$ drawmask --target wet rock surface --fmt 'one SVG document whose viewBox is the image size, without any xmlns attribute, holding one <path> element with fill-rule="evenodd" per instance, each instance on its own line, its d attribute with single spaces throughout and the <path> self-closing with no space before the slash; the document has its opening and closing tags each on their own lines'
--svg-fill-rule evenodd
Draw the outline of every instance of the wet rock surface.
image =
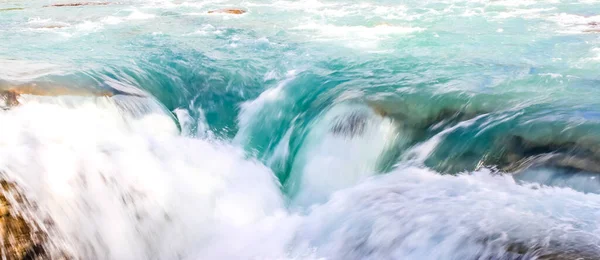
<svg viewBox="0 0 600 260">
<path fill-rule="evenodd" d="M 9 11 L 17 11 L 24 10 L 24 8 L 16 7 L 12 8 L 4 8 L 0 9 L 0 12 Z"/>
<path fill-rule="evenodd" d="M 209 14 L 217 13 L 228 14 L 243 14 L 248 12 L 242 9 L 232 9 L 226 8 L 228 9 L 224 9 L 214 10 L 208 11 Z"/>
<path fill-rule="evenodd" d="M 0 102 L 0 107 L 6 109 L 20 105 L 19 99 L 21 95 L 44 96 L 50 96 L 54 97 L 61 96 L 98 97 L 112 97 L 116 95 L 122 95 L 140 97 L 145 97 L 145 95 L 141 93 L 131 93 L 112 88 L 100 89 L 90 89 L 50 85 L 31 83 L 30 84 L 14 85 L 4 85 L 0 84 Z"/>
<path fill-rule="evenodd" d="M 364 113 L 354 112 L 349 115 L 341 117 L 335 118 L 330 131 L 334 134 L 343 136 L 352 137 L 359 135 L 362 135 L 365 131 L 366 126 L 368 122 L 368 115 Z"/>
<path fill-rule="evenodd" d="M 531 166 L 544 165 L 558 167 L 566 167 L 581 171 L 600 173 L 600 157 L 593 147 L 574 142 L 548 141 L 550 142 L 532 141 L 520 136 L 512 136 L 502 139 L 499 149 L 504 151 L 496 157 L 488 158 L 485 164 L 499 166 L 503 171 L 513 172 Z"/>
<path fill-rule="evenodd" d="M 62 260 L 73 259 L 77 259 L 64 248 L 57 235 L 52 233 L 53 227 L 53 222 L 51 218 L 41 213 L 36 204 L 27 198 L 23 190 L 14 182 L 8 180 L 3 176 L 0 175 L 0 233 L 1 243 L 0 252 L 2 259 L 17 259 L 21 260 L 48 259 L 58 259 Z"/>
<path fill-rule="evenodd" d="M 2 237 L 2 255 L 4 259 L 49 259 L 50 257 L 46 250 L 44 245 L 48 239 L 48 235 L 40 228 L 39 224 L 31 220 L 32 218 L 26 212 L 33 207 L 22 194 L 16 184 L 2 179 L 0 183 L 1 190 L 0 195 L 0 237 Z"/>
<path fill-rule="evenodd" d="M 45 6 L 43 7 L 68 7 L 87 6 L 100 6 L 112 4 L 109 2 L 77 2 L 75 3 L 63 3 L 53 4 Z"/>
</svg>

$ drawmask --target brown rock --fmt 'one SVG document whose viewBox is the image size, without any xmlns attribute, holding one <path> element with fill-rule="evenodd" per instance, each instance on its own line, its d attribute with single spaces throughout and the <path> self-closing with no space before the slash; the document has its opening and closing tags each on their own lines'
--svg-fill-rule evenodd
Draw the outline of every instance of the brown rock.
<svg viewBox="0 0 600 260">
<path fill-rule="evenodd" d="M 13 92 L 16 96 L 23 95 L 50 96 L 103 96 L 110 97 L 116 94 L 110 91 L 93 90 L 89 89 L 77 88 L 58 86 L 47 86 L 45 85 L 41 86 L 37 84 L 27 84 L 13 87 L 7 90 L 9 92 Z"/>
<path fill-rule="evenodd" d="M 75 86 L 56 85 L 52 83 L 45 82 L 33 83 L 26 83 L 18 85 L 14 85 L 10 83 L 4 83 L 0 82 L 0 109 L 8 109 L 20 104 L 19 99 L 21 95 L 44 96 L 56 97 L 61 96 L 97 97 L 112 97 L 118 95 L 136 97 L 148 97 L 143 91 L 125 91 L 110 87 L 103 89 L 98 89 Z"/>
<path fill-rule="evenodd" d="M 47 26 L 42 26 L 38 28 L 45 29 L 58 29 L 68 27 L 65 25 L 45 25 Z"/>
<path fill-rule="evenodd" d="M 86 6 L 90 6 L 88 5 L 97 6 L 108 5 L 112 3 L 106 2 L 77 2 L 75 3 L 69 3 L 55 4 L 44 6 L 45 7 L 67 7 Z"/>
<path fill-rule="evenodd" d="M 236 14 L 242 14 L 246 13 L 246 11 L 241 9 L 222 9 L 218 10 L 214 10 L 208 11 L 209 14 L 216 13 Z"/>
<path fill-rule="evenodd" d="M 49 257 L 46 252 L 44 245 L 48 238 L 47 234 L 41 230 L 38 224 L 34 221 L 32 217 L 27 215 L 26 212 L 33 207 L 23 196 L 16 184 L 5 180 L 0 180 L 0 223 L 1 253 L 3 259 L 48 259 Z"/>
<path fill-rule="evenodd" d="M 0 9 L 0 12 L 5 11 L 13 11 L 20 10 L 24 10 L 24 8 L 2 8 L 4 9 Z"/>
<path fill-rule="evenodd" d="M 5 106 L 7 107 L 11 107 L 19 105 L 18 96 L 20 95 L 12 91 L 9 90 L 9 91 L 0 92 L 0 96 L 5 102 Z"/>
<path fill-rule="evenodd" d="M 22 95 L 47 96 L 76 96 L 99 97 L 111 97 L 118 94 L 122 95 L 141 96 L 141 95 L 134 94 L 108 90 L 94 90 L 88 89 L 57 86 L 40 85 L 34 83 L 30 84 L 26 84 L 17 86 L 0 86 L 0 100 L 4 100 L 4 105 L 9 108 L 19 105 L 21 103 L 17 99 Z"/>
</svg>

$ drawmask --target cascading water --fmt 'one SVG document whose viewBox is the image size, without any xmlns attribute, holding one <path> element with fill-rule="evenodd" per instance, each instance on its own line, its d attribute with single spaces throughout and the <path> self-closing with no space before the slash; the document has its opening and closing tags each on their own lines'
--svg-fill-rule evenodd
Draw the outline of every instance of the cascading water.
<svg viewBox="0 0 600 260">
<path fill-rule="evenodd" d="M 461 0 L 389 1 L 312 0 L 300 2 L 263 0 L 239 1 L 119 1 L 97 2 L 4 0 L 0 2 L 0 238 L 2 259 L 600 259 L 600 76 L 600 2 L 592 0 L 566 1 L 495 1 Z"/>
</svg>

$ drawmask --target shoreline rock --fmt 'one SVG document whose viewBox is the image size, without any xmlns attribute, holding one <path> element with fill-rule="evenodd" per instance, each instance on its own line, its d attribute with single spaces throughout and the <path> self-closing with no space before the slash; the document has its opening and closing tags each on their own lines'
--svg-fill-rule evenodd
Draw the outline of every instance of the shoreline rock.
<svg viewBox="0 0 600 260">
<path fill-rule="evenodd" d="M 24 10 L 24 8 L 14 7 L 12 8 L 6 8 L 0 9 L 0 12 L 7 11 L 11 11 Z"/>
<path fill-rule="evenodd" d="M 41 229 L 39 224 L 32 220 L 31 216 L 27 216 L 25 212 L 34 207 L 24 196 L 16 184 L 5 180 L 0 180 L 0 185 L 1 189 L 0 196 L 0 235 L 2 243 L 1 251 L 3 259 L 48 259 L 50 258 L 44 245 L 48 239 L 48 235 Z"/>
<path fill-rule="evenodd" d="M 43 6 L 46 7 L 68 7 L 87 6 L 102 6 L 112 4 L 109 2 L 78 2 L 74 3 L 64 3 L 54 4 Z"/>
<path fill-rule="evenodd" d="M 209 14 L 217 13 L 230 14 L 235 14 L 237 15 L 246 13 L 247 11 L 242 9 L 226 8 L 228 9 L 224 9 L 214 10 L 208 11 Z"/>
</svg>

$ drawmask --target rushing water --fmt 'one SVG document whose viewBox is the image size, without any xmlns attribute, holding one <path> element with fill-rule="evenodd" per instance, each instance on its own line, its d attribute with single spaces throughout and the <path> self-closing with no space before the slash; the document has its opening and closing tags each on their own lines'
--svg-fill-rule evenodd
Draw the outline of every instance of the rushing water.
<svg viewBox="0 0 600 260">
<path fill-rule="evenodd" d="M 590 0 L 427 0 L 189 1 L 183 0 L 115 1 L 105 5 L 46 7 L 59 1 L 0 0 L 0 90 L 27 87 L 60 94 L 56 96 L 20 95 L 16 107 L 8 103 L 0 115 L 0 173 L 21 187 L 27 198 L 37 205 L 35 214 L 49 234 L 57 249 L 79 259 L 576 259 L 600 259 L 600 32 L 600 1 Z M 248 11 L 240 15 L 207 12 L 222 8 L 240 8 Z M 97 93 L 113 93 L 108 98 Z"/>
</svg>

